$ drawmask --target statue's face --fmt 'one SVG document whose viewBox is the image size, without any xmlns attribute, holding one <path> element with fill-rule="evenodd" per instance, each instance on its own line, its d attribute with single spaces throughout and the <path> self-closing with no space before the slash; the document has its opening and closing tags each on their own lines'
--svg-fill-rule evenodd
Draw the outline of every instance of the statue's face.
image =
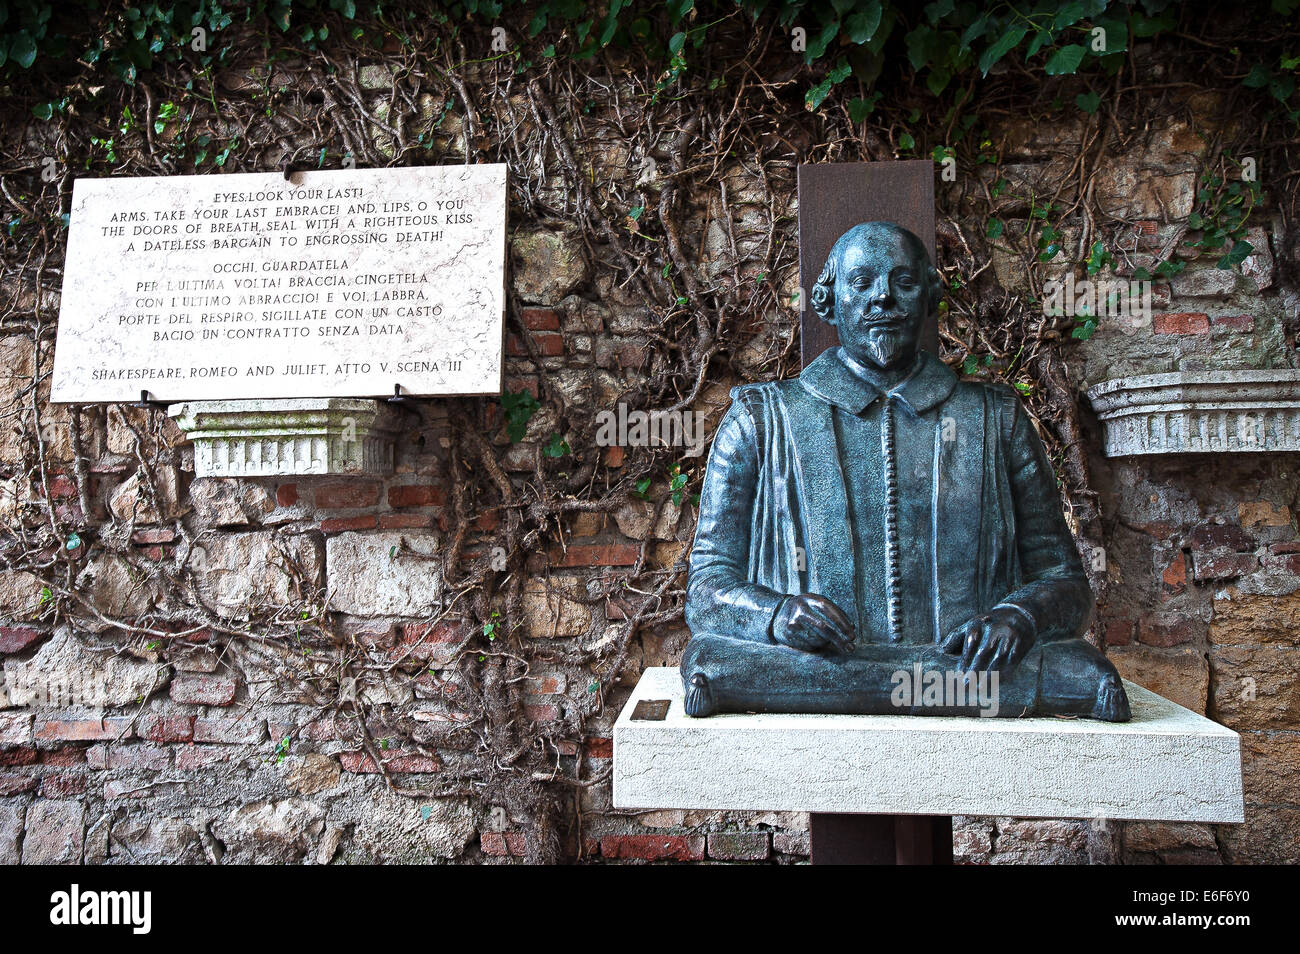
<svg viewBox="0 0 1300 954">
<path fill-rule="evenodd" d="M 853 359 L 885 369 L 893 369 L 910 363 L 915 356 L 922 322 L 928 317 L 930 303 L 924 275 L 926 260 L 915 253 L 906 237 L 892 230 L 874 229 L 861 235 L 843 250 L 836 272 L 833 307 L 833 319 L 842 345 Z"/>
</svg>

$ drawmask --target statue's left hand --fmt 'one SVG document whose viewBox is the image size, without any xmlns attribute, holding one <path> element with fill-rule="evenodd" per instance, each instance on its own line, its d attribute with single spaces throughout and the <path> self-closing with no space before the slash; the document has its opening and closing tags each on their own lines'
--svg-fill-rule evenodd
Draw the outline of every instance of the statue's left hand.
<svg viewBox="0 0 1300 954">
<path fill-rule="evenodd" d="M 961 656 L 958 668 L 964 671 L 998 671 L 1017 664 L 1033 645 L 1035 638 L 1034 627 L 1026 616 L 1018 610 L 1005 607 L 997 607 L 955 628 L 940 645 L 944 652 Z"/>
</svg>

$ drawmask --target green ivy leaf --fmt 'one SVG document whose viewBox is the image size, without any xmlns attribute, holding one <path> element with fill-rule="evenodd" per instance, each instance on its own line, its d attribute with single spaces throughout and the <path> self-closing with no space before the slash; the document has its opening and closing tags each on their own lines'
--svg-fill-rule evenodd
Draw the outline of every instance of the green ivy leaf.
<svg viewBox="0 0 1300 954">
<path fill-rule="evenodd" d="M 26 30 L 19 30 L 11 39 L 8 52 L 9 58 L 16 62 L 25 70 L 33 64 L 37 54 L 37 48 L 34 40 Z"/>
<path fill-rule="evenodd" d="M 1086 53 L 1085 47 L 1078 44 L 1072 44 L 1061 48 L 1048 60 L 1045 66 L 1045 72 L 1049 75 L 1063 75 L 1076 73 Z"/>
<path fill-rule="evenodd" d="M 1230 251 L 1217 262 L 1217 269 L 1229 269 L 1239 265 L 1253 252 L 1253 245 L 1244 239 L 1237 239 Z"/>
<path fill-rule="evenodd" d="M 851 122 L 858 123 L 863 121 L 872 113 L 883 94 L 879 92 L 874 92 L 865 98 L 854 98 L 847 105 Z"/>
<path fill-rule="evenodd" d="M 1028 32 L 1026 27 L 1014 26 L 1006 30 L 995 43 L 988 47 L 980 57 L 978 64 L 982 74 L 986 76 L 992 67 L 1018 45 Z"/>
<path fill-rule="evenodd" d="M 1004 232 L 1004 223 L 999 219 L 994 218 L 990 220 L 986 228 L 986 236 L 990 239 L 996 240 L 1002 236 Z"/>
<path fill-rule="evenodd" d="M 1076 105 L 1084 112 L 1090 115 L 1095 114 L 1099 109 L 1101 98 L 1099 94 L 1094 92 L 1083 94 L 1079 94 L 1075 99 Z"/>
<path fill-rule="evenodd" d="M 817 109 L 829 94 L 832 84 L 831 80 L 828 78 L 821 83 L 809 89 L 805 96 L 805 103 L 807 108 L 813 110 Z"/>
<path fill-rule="evenodd" d="M 873 0 L 856 13 L 850 16 L 844 22 L 844 31 L 852 43 L 859 45 L 864 44 L 872 39 L 880 25 L 882 16 L 882 4 L 877 0 Z"/>
</svg>

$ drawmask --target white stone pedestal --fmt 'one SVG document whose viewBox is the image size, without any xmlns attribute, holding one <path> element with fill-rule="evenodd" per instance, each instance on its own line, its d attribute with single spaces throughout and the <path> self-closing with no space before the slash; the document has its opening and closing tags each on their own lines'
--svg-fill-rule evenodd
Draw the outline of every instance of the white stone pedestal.
<svg viewBox="0 0 1300 954">
<path fill-rule="evenodd" d="M 845 814 L 1014 816 L 1019 817 L 1132 819 L 1198 822 L 1242 822 L 1243 814 L 1239 734 L 1127 681 L 1133 719 L 1123 724 L 1060 718 L 987 719 L 954 717 L 737 714 L 695 720 L 684 715 L 678 669 L 653 667 L 645 672 L 614 727 L 613 802 L 619 809 L 779 810 Z M 663 710 L 653 702 L 668 703 L 662 720 L 634 719 L 636 710 Z"/>
<path fill-rule="evenodd" d="M 323 399 L 297 398 L 268 400 L 194 401 L 169 406 L 168 412 L 195 446 L 195 476 L 259 477 L 281 475 L 387 475 L 393 472 L 398 413 L 384 401 L 369 399 Z"/>
</svg>

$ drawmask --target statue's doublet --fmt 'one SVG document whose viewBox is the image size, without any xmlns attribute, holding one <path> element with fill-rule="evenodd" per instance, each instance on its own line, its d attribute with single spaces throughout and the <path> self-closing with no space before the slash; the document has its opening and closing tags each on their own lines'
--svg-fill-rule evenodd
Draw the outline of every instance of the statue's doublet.
<svg viewBox="0 0 1300 954">
<path fill-rule="evenodd" d="M 784 594 L 817 593 L 832 600 L 858 622 L 858 642 L 930 643 L 973 616 L 1000 604 L 1016 605 L 1034 619 L 1040 638 L 1076 637 L 1088 625 L 1093 597 L 1063 517 L 1050 462 L 1013 390 L 1004 386 L 962 381 L 935 356 L 922 352 L 908 377 L 887 394 L 851 367 L 838 348 L 823 353 L 798 379 L 738 387 L 715 439 L 702 492 L 689 586 L 687 620 L 691 629 L 769 641 L 772 617 Z M 897 528 L 897 546 L 889 548 L 886 526 Z M 883 440 L 887 417 L 892 440 Z M 886 490 L 895 481 L 892 507 Z M 890 598 L 897 602 L 891 627 Z M 898 566 L 891 579 L 890 556 Z"/>
</svg>

